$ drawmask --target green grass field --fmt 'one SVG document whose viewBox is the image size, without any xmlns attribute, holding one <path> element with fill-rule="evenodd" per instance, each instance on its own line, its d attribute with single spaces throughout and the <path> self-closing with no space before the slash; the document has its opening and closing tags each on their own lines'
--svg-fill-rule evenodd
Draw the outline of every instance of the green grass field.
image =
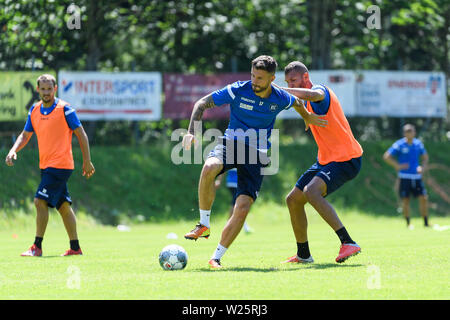
<svg viewBox="0 0 450 320">
<path fill-rule="evenodd" d="M 168 223 L 131 225 L 131 231 L 121 232 L 114 227 L 97 225 L 81 214 L 79 220 L 79 236 L 84 256 L 59 257 L 68 247 L 68 240 L 60 218 L 55 211 L 51 211 L 50 222 L 43 244 L 44 256 L 39 258 L 18 256 L 31 245 L 34 236 L 34 215 L 29 215 L 15 223 L 4 224 L 0 230 L 1 247 L 0 264 L 0 299 L 127 299 L 230 300 L 375 299 L 450 299 L 449 276 L 450 230 L 439 231 L 432 228 L 425 229 L 420 218 L 412 218 L 415 230 L 408 230 L 400 217 L 377 217 L 359 212 L 340 212 L 341 218 L 352 236 L 362 247 L 362 253 L 341 265 L 334 262 L 339 249 L 338 237 L 312 209 L 308 207 L 310 249 L 316 263 L 309 265 L 280 265 L 281 261 L 295 253 L 296 247 L 286 208 L 277 204 L 256 203 L 247 220 L 255 232 L 248 235 L 241 233 L 222 259 L 224 270 L 209 270 L 207 262 L 218 242 L 225 219 L 223 215 L 212 215 L 212 235 L 208 240 L 188 241 L 182 235 L 191 229 L 199 217 L 193 213 L 192 220 Z M 180 244 L 189 254 L 188 266 L 182 271 L 165 271 L 159 266 L 158 255 L 161 248 L 171 243 Z M 450 217 L 431 217 L 430 221 L 441 226 L 450 225 Z M 179 239 L 173 240 L 165 238 L 170 231 L 176 233 Z"/>
</svg>

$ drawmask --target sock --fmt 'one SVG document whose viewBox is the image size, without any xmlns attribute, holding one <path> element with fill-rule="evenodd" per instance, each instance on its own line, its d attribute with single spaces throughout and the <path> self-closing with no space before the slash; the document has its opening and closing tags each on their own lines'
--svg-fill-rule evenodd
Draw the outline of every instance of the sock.
<svg viewBox="0 0 450 320">
<path fill-rule="evenodd" d="M 42 249 L 42 244 L 43 238 L 41 237 L 35 237 L 35 239 L 34 244 L 35 244 L 37 248 Z"/>
<path fill-rule="evenodd" d="M 244 231 L 248 232 L 250 228 L 249 227 L 247 223 L 248 222 L 244 222 L 243 229 L 244 227 Z"/>
<path fill-rule="evenodd" d="M 408 227 L 410 224 L 410 218 L 409 217 L 405 217 L 407 224 Z"/>
<path fill-rule="evenodd" d="M 424 221 L 424 225 L 427 226 L 428 226 L 428 218 L 426 215 L 424 218 L 423 216 Z"/>
<path fill-rule="evenodd" d="M 75 251 L 79 250 L 80 249 L 79 242 L 78 240 L 70 240 L 70 248 Z"/>
<path fill-rule="evenodd" d="M 210 226 L 210 216 L 211 210 L 201 210 L 200 208 L 200 223 L 205 226 L 209 228 Z"/>
<path fill-rule="evenodd" d="M 305 259 L 309 258 L 311 255 L 309 249 L 308 241 L 307 241 L 303 243 L 298 243 L 297 241 L 297 254 L 300 258 Z"/>
<path fill-rule="evenodd" d="M 212 257 L 212 259 L 215 259 L 220 260 L 225 253 L 227 249 L 219 243 L 216 250 L 215 251 Z"/>
<path fill-rule="evenodd" d="M 352 244 L 356 243 L 352 240 L 344 226 L 342 228 L 336 231 L 336 233 L 338 236 L 342 244 L 346 243 L 350 243 Z"/>
</svg>

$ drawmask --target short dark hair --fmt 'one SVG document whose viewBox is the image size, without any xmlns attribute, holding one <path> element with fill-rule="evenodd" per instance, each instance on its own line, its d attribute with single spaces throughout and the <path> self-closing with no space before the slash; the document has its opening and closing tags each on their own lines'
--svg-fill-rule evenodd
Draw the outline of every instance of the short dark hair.
<svg viewBox="0 0 450 320">
<path fill-rule="evenodd" d="M 285 75 L 291 72 L 291 71 L 295 71 L 301 74 L 304 74 L 305 72 L 309 72 L 308 69 L 302 62 L 298 61 L 292 61 L 284 68 Z"/>
<path fill-rule="evenodd" d="M 52 82 L 54 87 L 56 86 L 56 81 L 55 77 L 49 74 L 43 74 L 37 78 L 37 85 L 39 88 L 40 81 L 46 82 L 48 81 Z"/>
<path fill-rule="evenodd" d="M 277 63 L 275 59 L 273 57 L 265 55 L 261 55 L 256 58 L 252 61 L 252 67 L 259 70 L 264 70 L 270 73 L 274 74 L 276 71 L 277 67 Z"/>
</svg>

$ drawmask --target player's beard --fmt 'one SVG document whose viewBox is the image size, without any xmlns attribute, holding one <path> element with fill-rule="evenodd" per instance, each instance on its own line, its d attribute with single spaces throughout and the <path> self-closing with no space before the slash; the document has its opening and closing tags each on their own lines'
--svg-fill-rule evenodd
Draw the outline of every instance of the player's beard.
<svg viewBox="0 0 450 320">
<path fill-rule="evenodd" d="M 252 84 L 252 90 L 256 93 L 262 92 L 266 90 L 268 90 L 266 89 L 270 86 L 267 86 L 263 88 L 260 86 L 256 86 Z"/>
<path fill-rule="evenodd" d="M 46 102 L 47 103 L 51 101 L 52 100 L 52 96 L 50 95 L 47 96 L 46 94 L 45 96 L 41 96 L 42 101 Z"/>
</svg>

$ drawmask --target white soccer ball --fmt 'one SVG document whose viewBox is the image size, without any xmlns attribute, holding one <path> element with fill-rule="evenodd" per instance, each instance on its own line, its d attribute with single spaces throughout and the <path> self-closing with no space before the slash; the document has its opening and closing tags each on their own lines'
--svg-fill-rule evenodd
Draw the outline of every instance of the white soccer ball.
<svg viewBox="0 0 450 320">
<path fill-rule="evenodd" d="M 173 244 L 167 246 L 162 249 L 159 255 L 159 262 L 161 266 L 164 270 L 180 270 L 185 268 L 187 264 L 188 258 L 186 251 L 182 247 L 178 245 Z"/>
</svg>

